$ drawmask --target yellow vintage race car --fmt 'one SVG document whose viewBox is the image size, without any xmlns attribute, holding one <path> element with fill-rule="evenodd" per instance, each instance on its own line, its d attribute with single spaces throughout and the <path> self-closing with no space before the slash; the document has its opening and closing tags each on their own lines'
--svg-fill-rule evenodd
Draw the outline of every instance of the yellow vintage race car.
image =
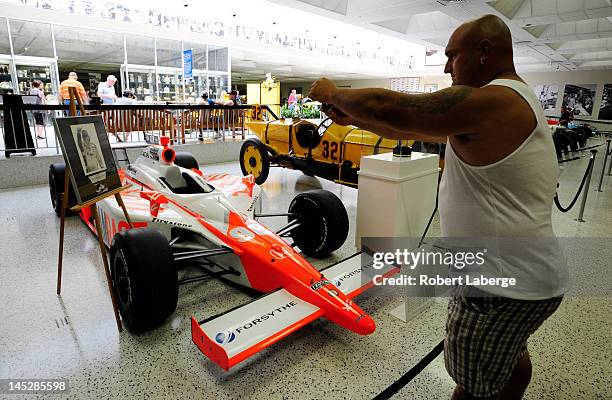
<svg viewBox="0 0 612 400">
<path fill-rule="evenodd" d="M 240 153 L 241 170 L 244 175 L 253 175 L 257 184 L 263 184 L 267 178 L 271 164 L 287 168 L 301 170 L 307 175 L 316 176 L 350 186 L 357 186 L 357 174 L 362 156 L 391 152 L 398 141 L 383 138 L 371 132 L 352 126 L 343 126 L 333 123 L 331 119 L 281 119 L 270 121 L 261 121 L 261 112 L 254 105 L 248 127 L 258 138 L 247 138 L 242 147 Z"/>
</svg>

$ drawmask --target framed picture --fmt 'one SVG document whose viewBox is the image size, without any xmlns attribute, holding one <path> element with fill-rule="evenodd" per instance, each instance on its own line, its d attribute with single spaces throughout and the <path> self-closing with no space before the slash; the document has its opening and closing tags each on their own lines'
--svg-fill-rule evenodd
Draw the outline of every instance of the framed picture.
<svg viewBox="0 0 612 400">
<path fill-rule="evenodd" d="M 82 116 L 78 117 L 55 118 L 54 122 L 59 141 L 66 164 L 70 172 L 71 180 L 78 204 L 82 204 L 115 189 L 121 186 L 119 175 L 106 130 L 101 116 Z"/>
<path fill-rule="evenodd" d="M 584 116 L 592 116 L 593 106 L 596 89 L 597 84 L 591 84 L 569 85 L 565 85 L 563 101 L 563 105 L 568 108 L 573 115 Z"/>
<path fill-rule="evenodd" d="M 598 119 L 603 120 L 612 120 L 612 84 L 605 84 L 603 90 L 600 108 L 599 111 Z"/>
<path fill-rule="evenodd" d="M 534 91 L 539 100 L 543 110 L 552 110 L 556 108 L 556 104 L 557 102 L 559 89 L 558 85 L 550 84 L 542 84 L 534 86 Z"/>
</svg>

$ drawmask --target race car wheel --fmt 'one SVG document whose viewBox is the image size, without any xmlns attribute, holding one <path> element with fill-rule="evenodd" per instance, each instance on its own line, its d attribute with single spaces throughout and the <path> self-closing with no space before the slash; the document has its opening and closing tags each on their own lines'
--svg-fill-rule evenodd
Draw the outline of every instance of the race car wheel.
<svg viewBox="0 0 612 400">
<path fill-rule="evenodd" d="M 140 228 L 121 231 L 114 236 L 110 250 L 111 270 L 112 279 L 118 307 L 125 326 L 130 332 L 141 332 L 149 330 L 159 325 L 175 311 L 178 299 L 177 271 L 175 267 L 173 255 L 168 241 L 161 232 L 153 228 Z"/>
<path fill-rule="evenodd" d="M 55 163 L 50 165 L 49 170 L 49 187 L 52 206 L 57 216 L 61 216 L 62 193 L 64 189 L 65 169 L 65 163 Z M 68 203 L 68 207 L 76 205 L 76 197 L 72 185 L 69 185 Z M 74 213 L 67 209 L 66 211 L 66 215 L 70 215 Z"/>
<path fill-rule="evenodd" d="M 174 160 L 174 164 L 181 167 L 188 169 L 194 169 L 199 170 L 199 165 L 196 159 L 191 153 L 187 152 L 177 152 Z"/>
<path fill-rule="evenodd" d="M 289 213 L 297 215 L 289 217 L 289 222 L 297 218 L 302 222 L 301 226 L 291 232 L 291 236 L 295 243 L 306 255 L 317 258 L 325 257 L 340 247 L 347 238 L 349 225 L 348 216 L 345 207 L 339 198 L 327 190 L 313 190 L 299 194 L 294 198 L 289 207 Z"/>
<path fill-rule="evenodd" d="M 264 144 L 258 139 L 251 138 L 245 141 L 242 146 L 240 152 L 240 164 L 243 175 L 253 175 L 257 184 L 260 185 L 265 182 L 268 176 L 270 167 L 270 160 L 268 152 Z"/>
</svg>

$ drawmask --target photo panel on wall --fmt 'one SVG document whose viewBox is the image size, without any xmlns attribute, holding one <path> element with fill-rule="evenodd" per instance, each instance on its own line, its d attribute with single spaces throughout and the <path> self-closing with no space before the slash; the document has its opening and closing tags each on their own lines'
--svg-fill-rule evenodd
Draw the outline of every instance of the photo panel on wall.
<svg viewBox="0 0 612 400">
<path fill-rule="evenodd" d="M 580 84 L 574 85 L 566 84 L 565 87 L 563 101 L 563 106 L 567 107 L 573 115 L 582 116 L 592 116 L 593 108 L 597 84 Z"/>
</svg>

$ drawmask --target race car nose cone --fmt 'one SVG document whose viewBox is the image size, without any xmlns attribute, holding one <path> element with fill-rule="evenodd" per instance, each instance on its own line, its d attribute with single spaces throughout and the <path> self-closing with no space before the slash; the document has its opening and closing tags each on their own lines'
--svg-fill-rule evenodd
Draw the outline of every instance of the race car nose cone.
<svg viewBox="0 0 612 400">
<path fill-rule="evenodd" d="M 375 331 L 376 327 L 376 325 L 374 321 L 369 315 L 365 314 L 361 315 L 363 316 L 358 317 L 357 333 L 361 334 L 362 335 L 367 335 L 371 334 Z"/>
</svg>

